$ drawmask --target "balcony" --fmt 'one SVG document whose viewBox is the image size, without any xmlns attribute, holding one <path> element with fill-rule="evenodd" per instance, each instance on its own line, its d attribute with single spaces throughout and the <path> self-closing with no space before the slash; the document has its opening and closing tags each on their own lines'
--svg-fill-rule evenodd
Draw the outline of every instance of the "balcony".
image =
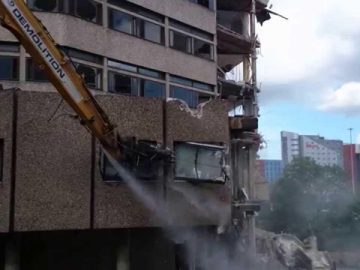
<svg viewBox="0 0 360 270">
<path fill-rule="evenodd" d="M 251 5 L 252 1 L 250 0 L 235 1 L 233 0 L 218 0 L 217 3 L 217 9 L 220 10 L 242 11 L 250 12 L 251 10 Z M 268 4 L 269 0 L 257 0 L 256 3 L 257 11 L 264 9 Z"/>
</svg>

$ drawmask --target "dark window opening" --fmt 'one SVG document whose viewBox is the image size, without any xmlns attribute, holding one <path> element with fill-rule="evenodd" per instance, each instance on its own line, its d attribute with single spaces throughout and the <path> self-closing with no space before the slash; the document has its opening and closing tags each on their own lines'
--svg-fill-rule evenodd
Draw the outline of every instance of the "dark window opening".
<svg viewBox="0 0 360 270">
<path fill-rule="evenodd" d="M 30 6 L 42 11 L 52 12 L 56 12 L 58 10 L 56 9 L 58 6 L 58 1 L 56 0 L 30 0 L 28 2 Z"/>
<path fill-rule="evenodd" d="M 176 157 L 175 166 L 175 175 L 176 179 L 181 180 L 213 182 L 220 182 L 224 183 L 226 177 L 224 172 L 225 158 L 224 148 L 220 146 L 214 145 L 203 144 L 195 143 L 177 143 L 175 146 L 175 153 Z"/>
<path fill-rule="evenodd" d="M 175 86 L 171 86 L 170 97 L 180 99 L 186 102 L 190 108 L 196 108 L 199 103 L 199 93 L 196 92 L 185 88 Z"/>
<path fill-rule="evenodd" d="M 206 42 L 200 40 L 194 39 L 194 55 L 211 60 L 213 60 L 213 46 L 210 44 Z"/>
<path fill-rule="evenodd" d="M 136 142 L 132 140 L 124 142 L 124 159 L 120 161 L 123 167 L 133 174 L 137 179 L 146 180 L 156 180 L 158 177 L 160 163 L 159 163 L 155 153 L 152 149 L 151 145 L 155 146 L 157 144 L 154 142 L 146 141 L 142 141 Z M 101 173 L 104 181 L 118 182 L 124 180 L 114 168 L 105 155 L 101 152 L 101 160 L 100 158 L 101 166 Z"/>
<path fill-rule="evenodd" d="M 0 56 L 0 80 L 18 80 L 19 68 L 19 61 L 18 57 L 8 56 Z"/>
<path fill-rule="evenodd" d="M 191 54 L 192 52 L 192 45 L 191 38 L 181 33 L 173 31 L 170 31 L 170 47 L 177 50 Z"/>
<path fill-rule="evenodd" d="M 4 139 L 0 139 L 0 182 L 4 181 L 3 180 L 3 173 L 4 157 Z"/>
<path fill-rule="evenodd" d="M 118 74 L 113 72 L 109 72 L 109 92 L 124 95 L 130 95 L 134 96 L 138 95 L 138 79 L 126 75 Z"/>
<path fill-rule="evenodd" d="M 98 68 L 78 63 L 74 63 L 78 73 L 84 78 L 86 84 L 89 88 L 96 89 L 101 89 L 102 85 L 102 70 Z"/>
<path fill-rule="evenodd" d="M 165 95 L 165 85 L 161 83 L 156 82 L 147 80 L 142 80 L 141 87 L 141 96 L 146 97 L 159 98 L 163 98 Z"/>
<path fill-rule="evenodd" d="M 26 79 L 27 81 L 42 82 L 48 82 L 48 79 L 46 75 L 42 69 L 41 70 L 38 64 L 34 63 L 33 59 L 29 58 L 26 61 Z"/>
</svg>

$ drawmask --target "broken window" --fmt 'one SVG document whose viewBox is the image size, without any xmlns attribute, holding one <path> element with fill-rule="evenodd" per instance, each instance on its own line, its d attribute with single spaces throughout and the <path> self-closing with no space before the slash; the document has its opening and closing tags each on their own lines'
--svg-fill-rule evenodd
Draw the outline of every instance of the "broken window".
<svg viewBox="0 0 360 270">
<path fill-rule="evenodd" d="M 120 162 L 124 168 L 134 175 L 137 179 L 146 180 L 155 180 L 158 178 L 160 165 L 156 156 L 156 152 L 153 151 L 156 144 L 155 142 L 143 141 L 136 142 L 132 140 L 123 142 L 124 146 L 124 158 Z M 101 173 L 104 181 L 116 182 L 123 181 L 122 176 L 113 167 L 105 155 L 106 154 L 101 153 Z"/>
<path fill-rule="evenodd" d="M 0 182 L 4 181 L 3 180 L 3 172 L 4 156 L 4 139 L 0 139 Z"/>
<path fill-rule="evenodd" d="M 101 89 L 102 85 L 102 70 L 99 68 L 94 67 L 80 63 L 74 63 L 78 73 L 84 78 L 86 84 L 89 88 L 96 89 Z"/>
<path fill-rule="evenodd" d="M 4 56 L 0 55 L 0 80 L 18 80 L 19 68 L 19 58 L 14 56 Z"/>
<path fill-rule="evenodd" d="M 138 95 L 138 79 L 134 78 L 130 76 L 116 73 L 112 72 L 109 72 L 109 89 L 108 87 L 109 92 L 118 94 L 127 95 L 132 95 L 134 96 Z"/>
<path fill-rule="evenodd" d="M 213 60 L 213 46 L 210 44 L 201 40 L 195 39 L 194 40 L 194 55 L 211 60 Z"/>
<path fill-rule="evenodd" d="M 174 31 L 171 30 L 170 33 L 170 47 L 177 50 L 187 53 L 191 54 L 192 52 L 191 38 L 187 36 L 184 34 Z"/>
<path fill-rule="evenodd" d="M 198 181 L 221 182 L 225 182 L 225 175 L 224 171 L 225 159 L 225 155 L 224 148 L 220 146 L 214 145 L 203 144 L 195 143 L 177 143 L 175 146 L 176 161 L 175 168 L 175 175 L 176 179 L 181 180 Z"/>
<path fill-rule="evenodd" d="M 38 64 L 34 63 L 33 59 L 29 58 L 27 58 L 26 61 L 26 79 L 27 81 L 42 82 L 47 82 L 48 80 L 46 75 L 42 69 L 41 70 Z"/>
<path fill-rule="evenodd" d="M 199 95 L 197 92 L 184 88 L 175 86 L 171 86 L 170 91 L 170 97 L 180 99 L 186 102 L 190 108 L 196 108 L 199 103 Z"/>
</svg>

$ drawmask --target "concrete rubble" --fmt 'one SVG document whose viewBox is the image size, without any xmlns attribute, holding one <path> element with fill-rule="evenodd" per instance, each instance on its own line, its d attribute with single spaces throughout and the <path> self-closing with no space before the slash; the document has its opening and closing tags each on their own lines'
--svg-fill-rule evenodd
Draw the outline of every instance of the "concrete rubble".
<svg viewBox="0 0 360 270">
<path fill-rule="evenodd" d="M 263 263 L 267 265 L 267 269 L 272 269 L 307 270 L 335 270 L 336 266 L 328 253 L 326 252 L 319 251 L 317 247 L 317 239 L 313 236 L 301 241 L 295 236 L 287 234 L 276 234 L 257 229 L 256 233 L 258 250 L 258 257 Z"/>
</svg>

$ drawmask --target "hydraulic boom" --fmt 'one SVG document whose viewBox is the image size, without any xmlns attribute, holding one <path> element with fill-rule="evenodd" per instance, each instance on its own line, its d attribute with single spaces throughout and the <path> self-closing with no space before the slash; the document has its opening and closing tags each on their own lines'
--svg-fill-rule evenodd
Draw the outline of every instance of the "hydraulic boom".
<svg viewBox="0 0 360 270">
<path fill-rule="evenodd" d="M 0 23 L 14 34 L 26 50 L 45 73 L 51 82 L 64 99 L 73 109 L 79 116 L 83 125 L 99 140 L 102 145 L 113 157 L 120 158 L 121 155 L 118 141 L 118 137 L 113 126 L 106 115 L 97 102 L 94 97 L 86 86 L 83 78 L 77 72 L 70 59 L 58 48 L 56 43 L 47 30 L 40 21 L 27 6 L 23 0 L 0 0 Z"/>
</svg>

